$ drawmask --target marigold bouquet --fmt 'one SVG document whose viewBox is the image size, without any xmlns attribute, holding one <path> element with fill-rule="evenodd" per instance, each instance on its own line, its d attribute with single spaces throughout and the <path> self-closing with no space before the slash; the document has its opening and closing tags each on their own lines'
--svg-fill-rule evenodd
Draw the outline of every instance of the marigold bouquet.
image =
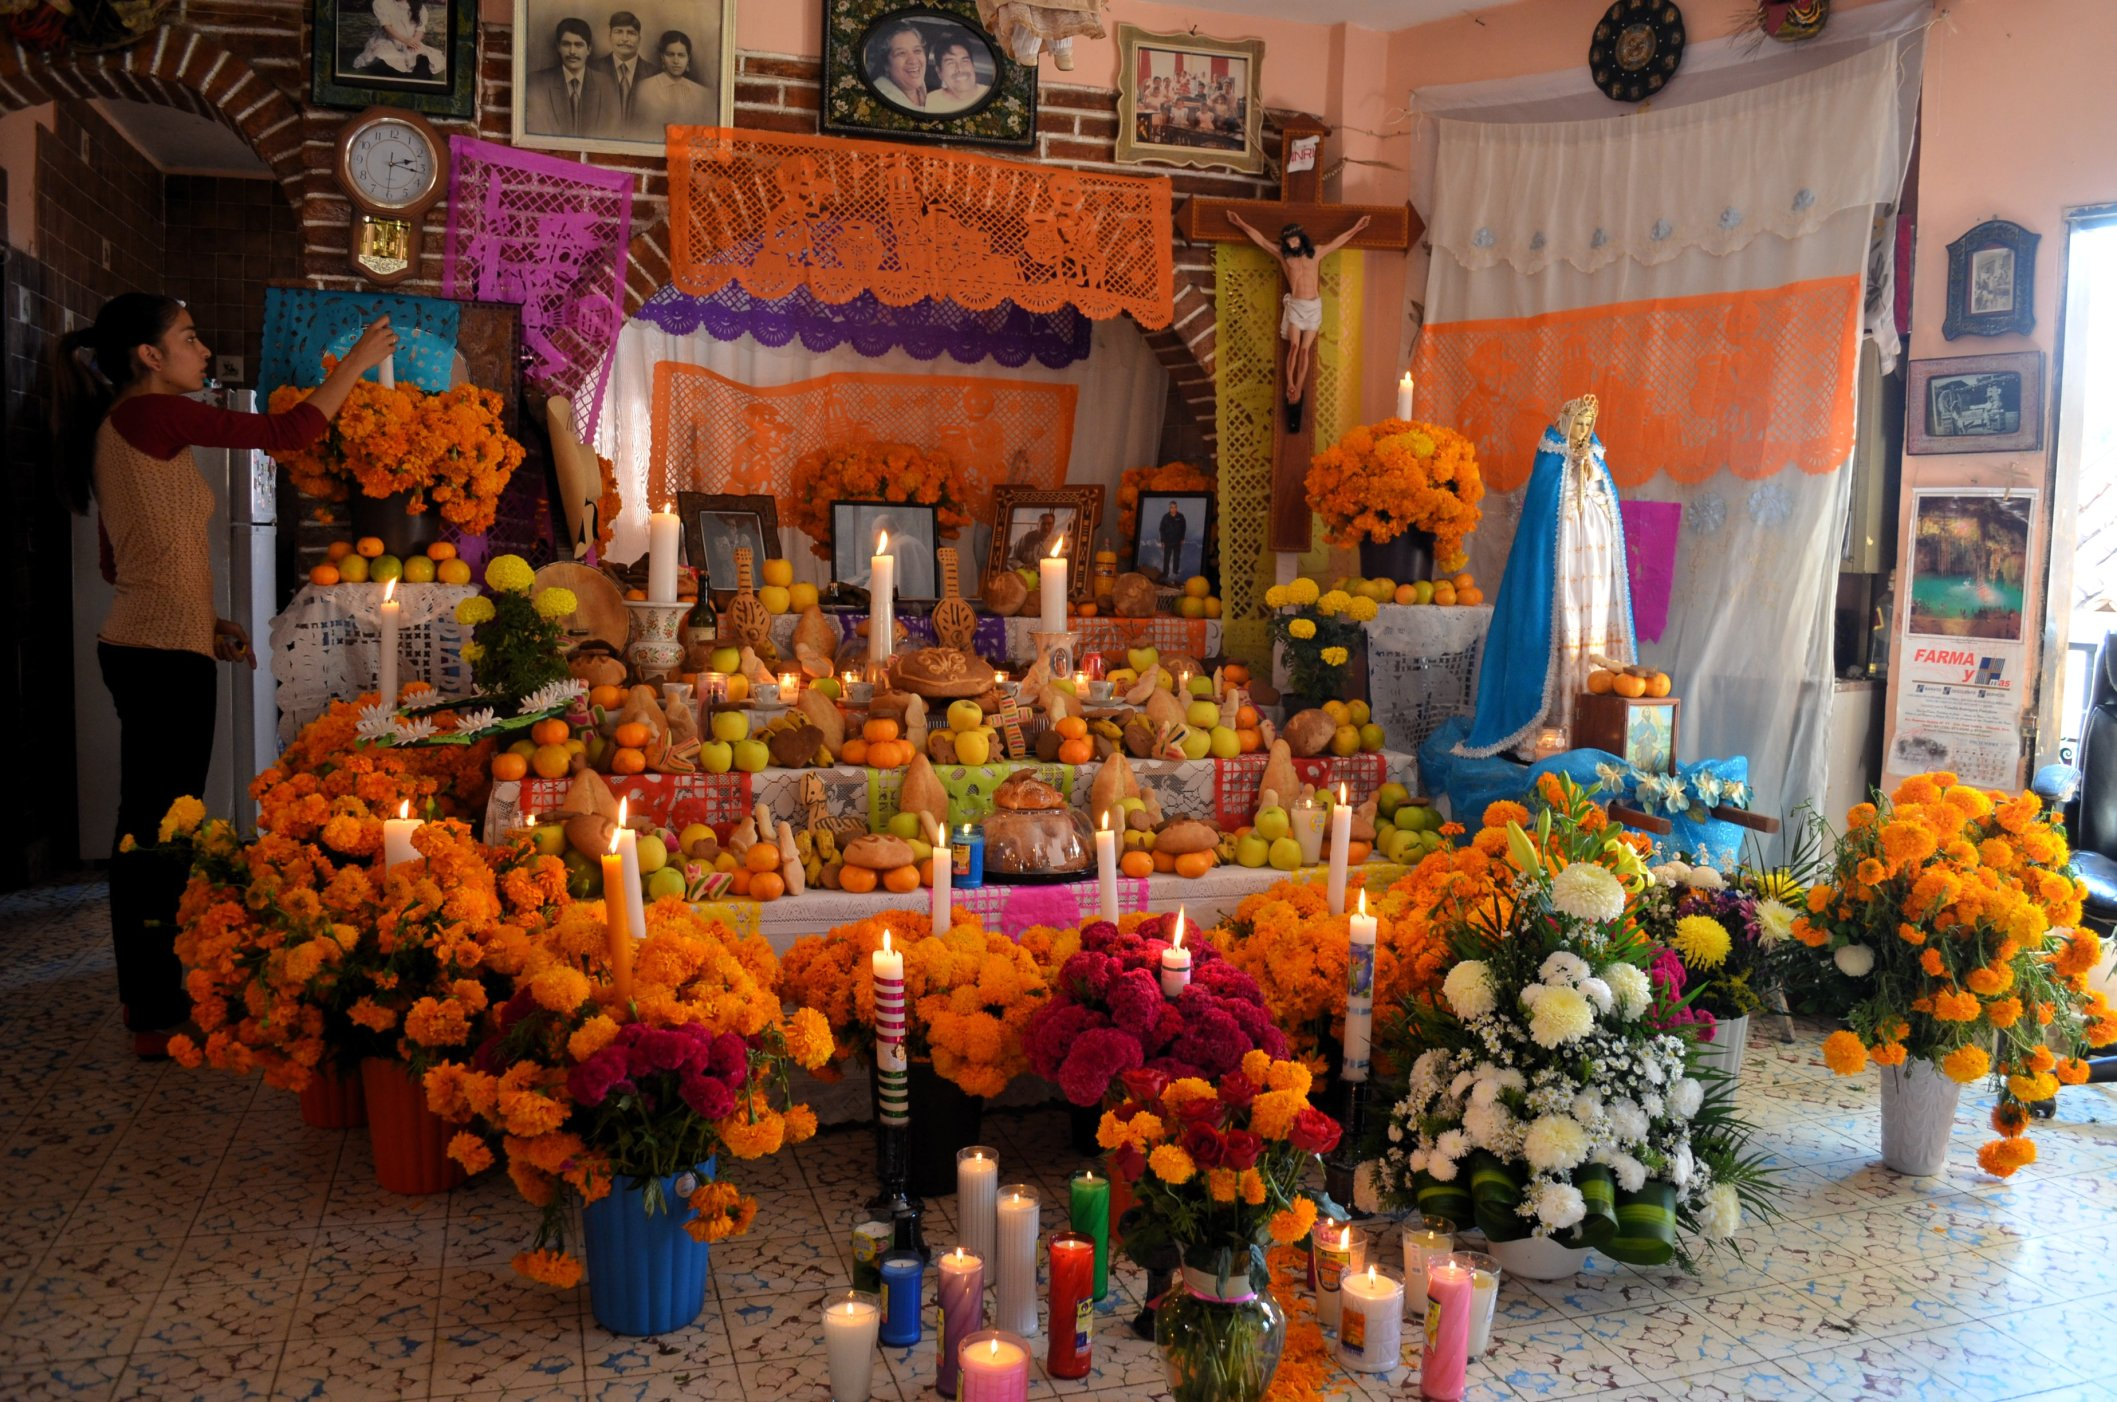
<svg viewBox="0 0 2117 1402">
<path fill-rule="evenodd" d="M 955 925 L 943 935 L 932 935 L 929 916 L 910 911 L 892 911 L 797 941 L 784 958 L 782 988 L 793 1002 L 818 1011 L 831 1029 L 834 1063 L 870 1053 L 875 1018 L 871 959 L 886 929 L 905 958 L 908 1054 L 932 1060 L 935 1072 L 973 1096 L 996 1097 L 1029 1066 L 1023 1047 L 1024 1027 L 1049 996 L 1044 975 L 1030 952 L 1000 931 L 987 931 L 973 913 L 957 912 Z"/>
<path fill-rule="evenodd" d="M 472 639 L 461 649 L 481 694 L 514 703 L 570 676 L 563 649 L 565 619 L 577 610 L 578 600 L 572 591 L 558 586 L 536 590 L 534 569 L 519 555 L 503 554 L 488 562 L 483 578 L 489 593 L 466 598 L 456 606 L 455 621 L 474 630 Z"/>
<path fill-rule="evenodd" d="M 481 811 L 490 785 L 490 761 L 497 742 L 488 739 L 467 745 L 409 748 L 374 747 L 361 743 L 362 709 L 354 703 L 334 701 L 282 751 L 277 761 L 251 781 L 249 792 L 259 805 L 258 830 L 317 847 L 319 856 L 332 863 L 367 860 L 382 851 L 382 823 L 408 804 L 412 815 L 465 819 Z"/>
<path fill-rule="evenodd" d="M 1347 669 L 1354 654 L 1365 646 L 1364 622 L 1377 618 L 1379 606 L 1373 598 L 1353 595 L 1342 589 L 1323 590 L 1315 580 L 1303 577 L 1284 585 L 1275 585 L 1266 590 L 1265 603 L 1272 612 L 1270 627 L 1273 640 L 1281 645 L 1293 693 L 1313 698 L 1344 694 L 1347 689 Z"/>
<path fill-rule="evenodd" d="M 1157 467 L 1142 466 L 1124 469 L 1118 491 L 1119 515 L 1118 539 L 1127 542 L 1136 538 L 1140 500 L 1144 493 L 1190 492 L 1210 492 L 1216 489 L 1216 478 L 1210 473 L 1183 461 L 1172 461 Z"/>
<path fill-rule="evenodd" d="M 945 453 L 898 443 L 850 443 L 815 450 L 796 460 L 791 473 L 792 494 L 787 503 L 790 524 L 810 535 L 814 554 L 831 560 L 833 547 L 832 503 L 840 501 L 888 501 L 934 506 L 939 535 L 952 538 L 973 521 L 970 512 L 971 488 L 960 465 Z"/>
<path fill-rule="evenodd" d="M 1333 543 L 1350 547 L 1364 540 L 1386 542 L 1412 528 L 1433 533 L 1437 567 L 1444 571 L 1460 570 L 1465 558 L 1463 542 L 1480 522 L 1484 486 L 1471 441 L 1453 430 L 1431 424 L 1392 418 L 1348 432 L 1337 444 L 1315 455 L 1306 479 L 1307 496 Z"/>
<path fill-rule="evenodd" d="M 435 504 L 444 518 L 467 534 L 483 534 L 493 526 L 498 502 L 525 450 L 505 432 L 500 395 L 465 383 L 434 394 L 409 385 L 386 388 L 371 379 L 357 381 L 327 433 L 315 445 L 278 456 L 300 491 L 326 500 L 344 501 L 354 487 L 372 499 L 410 492 L 409 511 L 416 514 Z M 280 387 L 270 396 L 270 412 L 280 412 L 307 398 L 314 388 Z M 323 360 L 326 373 L 336 365 L 335 356 Z"/>
<path fill-rule="evenodd" d="M 1178 999 L 1165 998 L 1160 986 L 1160 955 L 1170 947 L 1172 916 L 1127 917 L 1123 928 L 1099 920 L 1080 929 L 1078 946 L 1049 978 L 1051 998 L 1031 1016 L 1023 1034 L 1030 1068 L 1056 1083 L 1071 1103 L 1085 1107 L 1101 1103 L 1123 1071 L 1145 1068 L 1173 1076 L 1217 1078 L 1236 1068 L 1247 1053 L 1260 1049 L 1276 1059 L 1287 1055 L 1287 1046 L 1255 981 L 1229 961 L 1208 941 L 1189 943 L 1194 961 L 1189 982 Z"/>
<path fill-rule="evenodd" d="M 1794 922 L 1793 935 L 1818 963 L 1828 958 L 1838 999 L 1832 1011 L 1849 1025 L 1824 1041 L 1825 1062 L 1840 1076 L 1920 1058 L 1961 1084 L 1993 1075 L 2001 1094 L 1991 1122 L 2001 1137 L 1979 1149 L 1979 1166 L 2002 1178 L 2035 1159 L 2025 1107 L 2087 1078 L 2083 1050 L 2117 1041 L 2117 1018 L 2104 995 L 2085 982 L 2102 957 L 2095 933 L 2078 928 L 2085 888 L 2068 874 L 2069 851 L 2061 825 L 2032 792 L 2011 796 L 1962 784 L 1953 773 L 1937 772 L 1905 779 L 1888 801 L 1854 806 L 1842 836 L 1818 825 L 1833 850 L 1826 878 L 1807 892 L 1807 911 Z"/>
<path fill-rule="evenodd" d="M 582 1263 L 565 1250 L 566 1197 L 597 1202 L 623 1179 L 640 1185 L 646 1212 L 677 1211 L 664 1184 L 672 1182 L 692 1216 L 683 1224 L 695 1240 L 712 1242 L 743 1232 L 755 1216 L 756 1201 L 702 1168 L 722 1151 L 737 1159 L 761 1158 L 814 1135 L 816 1116 L 788 1094 L 787 1068 L 820 1066 L 830 1055 L 830 1035 L 821 1015 L 806 1009 L 781 1013 L 776 961 L 762 936 L 739 937 L 672 898 L 647 907 L 647 934 L 635 951 L 632 998 L 623 1002 L 608 981 L 606 916 L 602 902 L 575 903 L 562 909 L 547 930 L 495 952 L 512 985 L 487 1033 L 468 1056 L 436 1064 L 423 1078 L 428 1104 L 443 1119 L 470 1127 L 454 1136 L 448 1152 L 474 1174 L 494 1164 L 496 1144 L 518 1193 L 545 1212 L 534 1246 L 513 1259 L 519 1274 L 564 1288 L 578 1282 Z"/>
<path fill-rule="evenodd" d="M 1505 831 L 1515 899 L 1509 912 L 1494 903 L 1453 929 L 1460 961 L 1447 973 L 1441 1007 L 1408 1006 L 1396 1056 L 1411 1069 L 1405 1093 L 1388 1114 L 1377 1184 L 1393 1202 L 1478 1226 L 1493 1242 L 1547 1235 L 1568 1246 L 1591 1246 L 1629 1264 L 1654 1265 L 1688 1257 L 1679 1230 L 1718 1240 L 1736 1231 L 1745 1209 L 1769 1214 L 1765 1171 L 1745 1147 L 1752 1130 L 1732 1113 L 1732 1086 L 1723 1079 L 1709 1085 L 1686 1075 L 1686 1039 L 1655 1028 L 1654 1014 L 1667 1008 L 1647 970 L 1653 947 L 1633 922 L 1630 906 L 1649 881 L 1635 849 L 1591 817 L 1591 796 L 1565 779 L 1542 784 L 1545 805 L 1531 828 L 1510 819 Z"/>
</svg>

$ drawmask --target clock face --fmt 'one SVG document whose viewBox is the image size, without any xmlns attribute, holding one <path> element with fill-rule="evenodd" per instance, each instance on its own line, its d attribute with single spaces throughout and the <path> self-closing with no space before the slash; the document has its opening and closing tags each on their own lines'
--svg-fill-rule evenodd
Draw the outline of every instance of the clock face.
<svg viewBox="0 0 2117 1402">
<path fill-rule="evenodd" d="M 403 121 L 382 119 L 362 129 L 352 140 L 346 152 L 346 171 L 356 191 L 377 208 L 398 209 L 413 205 L 430 191 L 439 175 L 435 152 L 416 128 Z"/>
</svg>

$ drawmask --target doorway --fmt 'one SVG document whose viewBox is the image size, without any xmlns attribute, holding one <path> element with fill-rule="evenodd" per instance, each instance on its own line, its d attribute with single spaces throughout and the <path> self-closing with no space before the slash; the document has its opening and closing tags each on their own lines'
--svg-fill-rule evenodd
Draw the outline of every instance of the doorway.
<svg viewBox="0 0 2117 1402">
<path fill-rule="evenodd" d="M 2117 205 L 2071 211 L 2067 230 L 2058 370 L 2057 452 L 2046 632 L 2052 655 L 2064 658 L 2062 672 L 2047 689 L 2040 706 L 2037 762 L 2077 762 L 2079 737 L 2089 702 L 2094 655 L 2107 634 L 2117 630 L 2117 396 L 2110 391 L 2117 385 Z"/>
</svg>

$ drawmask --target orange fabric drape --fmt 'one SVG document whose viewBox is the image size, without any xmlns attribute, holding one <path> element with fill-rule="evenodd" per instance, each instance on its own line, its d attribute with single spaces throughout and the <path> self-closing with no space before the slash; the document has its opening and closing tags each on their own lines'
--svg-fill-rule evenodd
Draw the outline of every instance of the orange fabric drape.
<svg viewBox="0 0 2117 1402">
<path fill-rule="evenodd" d="M 774 300 L 806 285 L 822 302 L 842 303 L 868 292 L 888 306 L 909 306 L 931 296 L 981 310 L 1007 299 L 1035 313 L 1071 305 L 1093 319 L 1129 315 L 1150 330 L 1170 323 L 1173 294 L 1171 187 L 1167 178 L 1053 168 L 956 151 L 747 129 L 669 128 L 667 145 L 673 282 L 685 295 L 706 296 L 734 280 L 755 296 Z"/>
<path fill-rule="evenodd" d="M 1726 470 L 1743 479 L 1761 479 L 1792 467 L 1810 474 L 1829 474 L 1847 459 L 1853 444 L 1861 279 L 1841 276 L 1795 283 L 1769 290 L 1647 300 L 1518 318 L 1427 325 L 1420 336 L 1415 362 L 1420 417 L 1452 425 L 1474 440 L 1489 488 L 1506 492 L 1527 482 L 1538 443 L 1558 404 L 1589 390 L 1602 402 L 1598 428 L 1619 486 L 1640 486 L 1660 472 L 1691 485 Z"/>
</svg>

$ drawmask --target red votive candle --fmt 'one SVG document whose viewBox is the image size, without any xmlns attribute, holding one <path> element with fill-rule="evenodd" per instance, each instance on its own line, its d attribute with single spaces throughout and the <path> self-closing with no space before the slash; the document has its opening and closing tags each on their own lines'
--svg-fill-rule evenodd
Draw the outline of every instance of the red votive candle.
<svg viewBox="0 0 2117 1402">
<path fill-rule="evenodd" d="M 1093 1280 L 1095 1245 L 1089 1236 L 1076 1232 L 1054 1233 L 1049 1244 L 1049 1346 L 1046 1369 L 1054 1378 L 1075 1379 L 1085 1377 L 1091 1369 L 1094 1301 Z"/>
</svg>

